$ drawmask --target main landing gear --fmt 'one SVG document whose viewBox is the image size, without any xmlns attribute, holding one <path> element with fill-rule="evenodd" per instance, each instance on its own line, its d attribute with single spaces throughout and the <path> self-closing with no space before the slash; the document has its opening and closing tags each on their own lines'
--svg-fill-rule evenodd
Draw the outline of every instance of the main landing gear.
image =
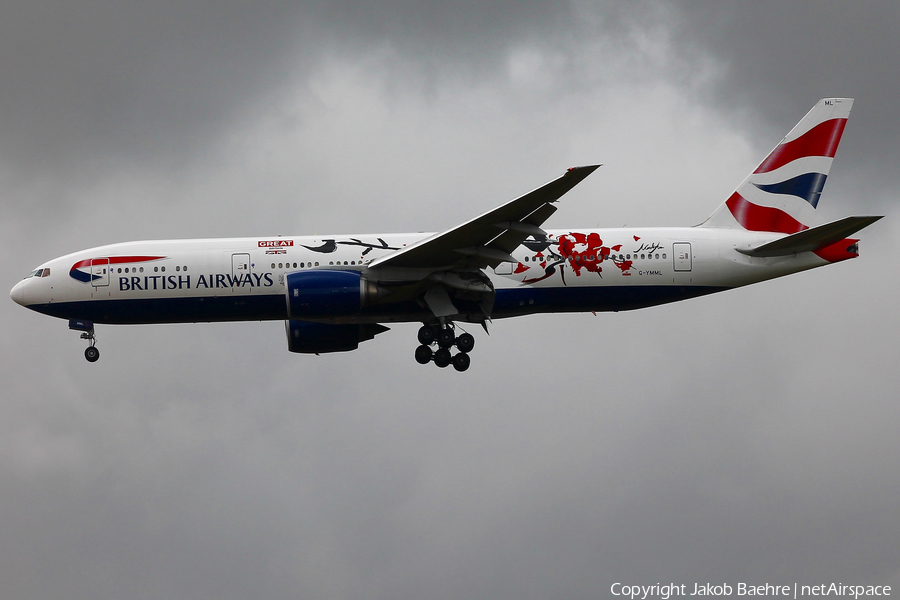
<svg viewBox="0 0 900 600">
<path fill-rule="evenodd" d="M 418 340 L 421 345 L 416 348 L 415 355 L 416 361 L 423 365 L 433 361 L 439 368 L 444 368 L 452 364 L 456 370 L 461 372 L 467 370 L 470 365 L 470 358 L 468 353 L 474 348 L 475 340 L 471 334 L 466 333 L 456 336 L 452 322 L 442 327 L 438 325 L 423 325 L 418 332 Z M 459 351 L 456 355 L 451 355 L 451 349 L 454 345 Z M 432 349 L 433 345 L 437 345 L 437 350 Z"/>
</svg>

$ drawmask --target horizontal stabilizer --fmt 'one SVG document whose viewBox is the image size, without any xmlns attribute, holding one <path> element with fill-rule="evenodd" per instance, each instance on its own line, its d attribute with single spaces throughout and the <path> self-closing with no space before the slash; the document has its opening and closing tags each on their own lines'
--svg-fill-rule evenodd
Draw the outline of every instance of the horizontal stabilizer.
<svg viewBox="0 0 900 600">
<path fill-rule="evenodd" d="M 882 218 L 882 216 L 852 216 L 846 218 L 792 234 L 755 248 L 746 249 L 736 248 L 737 251 L 749 256 L 758 257 L 771 257 L 788 255 L 811 251 L 815 251 L 840 241 Z"/>
</svg>

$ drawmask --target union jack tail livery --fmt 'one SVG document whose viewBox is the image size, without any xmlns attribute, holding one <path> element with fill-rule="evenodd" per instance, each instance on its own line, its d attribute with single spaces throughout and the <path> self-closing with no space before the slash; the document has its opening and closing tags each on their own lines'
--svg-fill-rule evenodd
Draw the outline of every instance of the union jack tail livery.
<svg viewBox="0 0 900 600">
<path fill-rule="evenodd" d="M 741 228 L 752 231 L 792 234 L 808 229 L 811 223 L 853 103 L 851 98 L 828 98 L 819 101 L 703 225 L 709 227 Z"/>
</svg>

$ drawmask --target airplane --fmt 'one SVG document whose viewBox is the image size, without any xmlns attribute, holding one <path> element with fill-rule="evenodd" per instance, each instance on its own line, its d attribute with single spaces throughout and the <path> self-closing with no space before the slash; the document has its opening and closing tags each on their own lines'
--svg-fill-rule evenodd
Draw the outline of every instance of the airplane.
<svg viewBox="0 0 900 600">
<path fill-rule="evenodd" d="M 852 216 L 813 227 L 817 205 L 853 104 L 850 98 L 822 98 L 705 222 L 692 227 L 644 227 L 613 229 L 543 229 L 560 198 L 600 166 L 578 166 L 530 192 L 441 233 L 338 235 L 303 237 L 273 235 L 248 238 L 136 241 L 96 247 L 53 259 L 36 268 L 10 291 L 14 302 L 40 313 L 67 320 L 88 342 L 86 360 L 99 360 L 94 324 L 131 324 L 284 320 L 289 352 L 317 354 L 350 351 L 388 329 L 390 323 L 419 322 L 415 361 L 467 371 L 476 338 L 463 330 L 463 323 L 483 326 L 496 319 L 540 313 L 618 311 L 642 308 L 711 294 L 858 257 L 858 240 L 848 237 L 882 217 Z"/>
</svg>

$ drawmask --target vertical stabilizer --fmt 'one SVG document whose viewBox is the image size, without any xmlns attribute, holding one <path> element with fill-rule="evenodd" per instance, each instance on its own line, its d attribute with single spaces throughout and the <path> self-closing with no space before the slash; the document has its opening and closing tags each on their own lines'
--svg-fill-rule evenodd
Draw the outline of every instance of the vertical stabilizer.
<svg viewBox="0 0 900 600">
<path fill-rule="evenodd" d="M 819 101 L 762 162 L 740 185 L 737 189 L 701 226 L 708 227 L 741 228 L 748 230 L 791 234 L 807 229 L 811 222 L 854 101 L 849 98 L 827 98 Z"/>
</svg>

